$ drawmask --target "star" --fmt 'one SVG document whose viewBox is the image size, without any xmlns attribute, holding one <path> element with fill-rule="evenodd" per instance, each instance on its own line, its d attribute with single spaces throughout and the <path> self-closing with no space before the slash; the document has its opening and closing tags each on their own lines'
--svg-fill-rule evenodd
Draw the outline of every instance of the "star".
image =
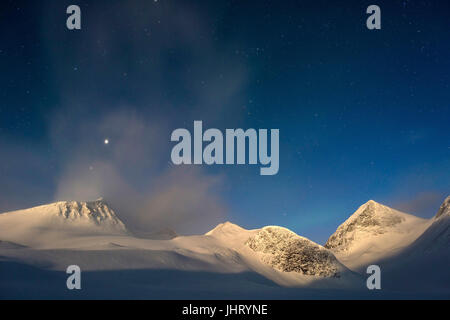
<svg viewBox="0 0 450 320">
<path fill-rule="evenodd" d="M 105 145 L 108 145 L 109 143 L 109 139 L 105 139 L 104 142 Z"/>
</svg>

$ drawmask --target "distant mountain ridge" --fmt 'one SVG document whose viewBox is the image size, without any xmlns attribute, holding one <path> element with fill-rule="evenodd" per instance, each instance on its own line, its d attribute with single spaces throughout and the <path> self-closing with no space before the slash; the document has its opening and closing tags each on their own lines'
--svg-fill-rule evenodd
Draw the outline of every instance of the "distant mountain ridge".
<svg viewBox="0 0 450 320">
<path fill-rule="evenodd" d="M 258 229 L 248 230 L 230 222 L 221 223 L 204 235 L 180 236 L 170 229 L 142 238 L 135 237 L 103 199 L 89 202 L 63 201 L 37 207 L 0 214 L 0 256 L 33 264 L 39 261 L 39 265 L 51 265 L 55 268 L 62 268 L 69 263 L 79 263 L 84 270 L 137 269 L 163 269 L 233 273 L 247 272 L 256 273 L 282 286 L 295 287 L 358 288 L 366 286 L 363 277 L 367 265 L 382 262 L 393 266 L 391 270 L 402 270 L 404 264 L 417 265 L 432 253 L 434 260 L 446 264 L 450 255 L 450 197 L 447 197 L 434 218 L 426 220 L 396 210 L 371 200 L 359 207 L 330 237 L 324 247 L 285 228 L 277 226 L 268 226 Z M 441 270 L 433 272 L 437 275 L 449 273 Z"/>
</svg>

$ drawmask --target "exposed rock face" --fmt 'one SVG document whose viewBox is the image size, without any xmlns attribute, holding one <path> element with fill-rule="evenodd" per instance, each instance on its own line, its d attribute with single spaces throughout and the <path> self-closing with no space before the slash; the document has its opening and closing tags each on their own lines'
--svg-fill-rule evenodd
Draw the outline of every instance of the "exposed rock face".
<svg viewBox="0 0 450 320">
<path fill-rule="evenodd" d="M 121 229 L 125 230 L 125 227 L 121 221 L 117 217 L 113 210 L 102 200 L 104 199 L 100 199 L 90 202 L 66 201 L 57 202 L 53 204 L 54 208 L 55 214 L 63 218 L 74 221 L 79 220 L 88 220 L 97 225 L 101 225 L 102 223 L 107 222 L 111 225 L 114 225 Z"/>
<path fill-rule="evenodd" d="M 450 216 L 450 196 L 448 196 L 444 201 L 440 207 L 440 208 L 437 213 L 435 217 L 435 219 L 439 219 L 438 218 L 446 215 Z"/>
<path fill-rule="evenodd" d="M 256 252 L 262 253 L 261 260 L 265 263 L 280 271 L 289 272 L 295 272 L 307 275 L 326 277 L 339 277 L 340 264 L 332 253 L 323 247 L 303 237 L 299 236 L 290 230 L 280 227 L 269 227 L 262 228 L 256 235 L 251 237 L 246 241 L 246 245 Z"/>
</svg>

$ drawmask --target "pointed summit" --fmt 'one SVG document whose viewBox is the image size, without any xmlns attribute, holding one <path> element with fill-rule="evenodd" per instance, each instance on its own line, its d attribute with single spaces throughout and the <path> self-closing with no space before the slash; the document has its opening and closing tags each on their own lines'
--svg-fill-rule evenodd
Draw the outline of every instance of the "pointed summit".
<svg viewBox="0 0 450 320">
<path fill-rule="evenodd" d="M 214 236 L 215 235 L 223 235 L 225 234 L 230 235 L 248 231 L 236 224 L 226 221 L 226 222 L 218 224 L 217 226 L 205 234 L 206 235 Z"/>
<path fill-rule="evenodd" d="M 424 223 L 426 220 L 414 216 L 391 208 L 371 200 L 362 205 L 343 223 L 339 226 L 334 234 L 326 241 L 325 247 L 337 251 L 350 251 L 354 246 L 359 245 L 371 238 L 390 233 L 397 233 L 404 234 L 409 232 L 409 226 L 417 224 Z"/>
<path fill-rule="evenodd" d="M 359 207 L 336 231 L 344 231 L 348 232 L 356 229 L 365 227 L 369 228 L 390 227 L 400 223 L 411 216 L 407 214 L 396 210 L 371 200 L 370 200 Z M 376 232 L 382 231 L 380 229 Z"/>
</svg>

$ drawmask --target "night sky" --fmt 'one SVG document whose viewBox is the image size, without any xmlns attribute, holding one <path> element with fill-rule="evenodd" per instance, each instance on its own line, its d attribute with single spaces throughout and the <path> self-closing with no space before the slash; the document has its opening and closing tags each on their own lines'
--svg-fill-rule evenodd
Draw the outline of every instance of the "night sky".
<svg viewBox="0 0 450 320">
<path fill-rule="evenodd" d="M 4 1 L 0 5 L 0 212 L 29 207 L 58 200 L 93 200 L 102 195 L 132 229 L 144 231 L 168 226 L 181 233 L 206 232 L 216 224 L 227 219 L 249 229 L 273 224 L 283 226 L 321 243 L 360 205 L 371 199 L 423 217 L 432 217 L 450 189 L 450 4 L 445 1 L 299 1 L 176 1 L 172 0 L 120 1 Z M 193 120 L 202 120 L 204 128 L 251 128 L 280 129 L 280 171 L 274 176 L 259 176 L 259 165 L 174 166 L 170 160 L 170 132 L 179 127 L 193 130 Z M 80 5 L 82 14 L 81 30 L 69 31 L 66 27 L 66 7 L 72 4 Z M 366 7 L 375 3 L 381 7 L 382 30 L 366 29 Z"/>
</svg>

